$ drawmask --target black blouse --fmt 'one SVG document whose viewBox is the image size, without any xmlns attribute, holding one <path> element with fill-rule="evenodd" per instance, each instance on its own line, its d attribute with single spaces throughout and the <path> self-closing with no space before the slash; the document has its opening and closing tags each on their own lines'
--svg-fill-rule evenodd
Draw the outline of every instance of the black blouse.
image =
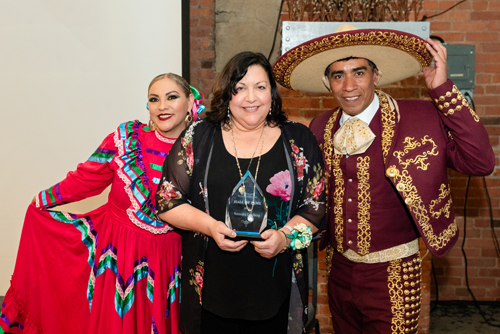
<svg viewBox="0 0 500 334">
<path fill-rule="evenodd" d="M 209 167 L 217 154 L 214 143 L 216 130 L 221 128 L 221 124 L 212 124 L 203 120 L 195 122 L 182 133 L 170 151 L 164 163 L 162 176 L 156 196 L 156 207 L 159 213 L 164 212 L 183 204 L 189 204 L 211 215 L 213 214 L 210 202 L 218 192 L 217 187 L 208 184 Z M 326 205 L 323 174 L 323 160 L 321 151 L 313 134 L 305 125 L 292 122 L 287 122 L 281 126 L 281 137 L 278 141 L 284 149 L 285 162 L 290 174 L 291 185 L 289 209 L 283 218 L 286 222 L 296 215 L 301 216 L 319 228 L 323 228 Z M 206 255 L 210 238 L 200 233 L 184 231 L 182 241 L 183 256 L 182 263 L 180 326 L 185 334 L 199 333 L 202 302 L 206 302 L 204 286 Z M 307 263 L 303 251 L 290 251 L 292 260 L 293 274 L 297 280 L 290 284 L 297 284 L 301 295 L 301 304 L 290 302 L 290 312 L 294 314 L 302 312 L 302 319 L 292 318 L 307 321 L 308 292 L 307 287 Z M 221 174 L 234 170 L 234 156 L 221 167 Z M 228 282 L 228 284 L 239 286 L 239 282 Z M 272 168 L 266 165 L 261 165 L 260 169 Z M 220 197 L 225 204 L 228 199 Z"/>
<path fill-rule="evenodd" d="M 289 252 L 281 254 L 272 259 L 266 259 L 259 255 L 250 243 L 238 253 L 224 251 L 219 248 L 213 239 L 209 239 L 205 260 L 205 269 L 203 299 L 203 307 L 209 311 L 222 317 L 250 320 L 264 320 L 275 316 L 283 302 L 287 299 L 290 292 L 292 264 Z M 280 219 L 277 208 L 289 207 L 289 197 L 286 202 L 282 197 L 273 195 L 277 193 L 276 186 L 283 188 L 291 188 L 291 179 L 287 182 L 280 182 L 286 178 L 281 175 L 286 175 L 290 178 L 283 145 L 280 137 L 271 150 L 262 155 L 257 176 L 257 183 L 265 197 L 268 204 L 268 228 L 280 228 L 286 223 L 286 219 Z M 212 217 L 220 221 L 224 221 L 227 201 L 240 177 L 235 158 L 226 150 L 220 128 L 215 131 L 213 157 L 210 164 L 208 175 L 208 188 L 212 189 L 209 198 L 209 202 Z M 243 175 L 247 169 L 251 159 L 239 159 Z M 259 159 L 255 156 L 249 170 L 255 178 L 256 169 Z M 275 187 L 270 189 L 271 193 L 266 190 L 272 183 Z M 271 180 L 276 174 L 278 177 L 273 184 Z"/>
</svg>

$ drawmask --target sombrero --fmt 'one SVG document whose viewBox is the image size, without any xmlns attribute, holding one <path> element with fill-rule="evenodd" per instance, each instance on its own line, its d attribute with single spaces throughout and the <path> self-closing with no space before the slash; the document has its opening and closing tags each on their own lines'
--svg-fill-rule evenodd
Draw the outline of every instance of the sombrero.
<svg viewBox="0 0 500 334">
<path fill-rule="evenodd" d="M 386 85 L 412 76 L 421 72 L 422 68 L 430 65 L 432 57 L 426 48 L 426 41 L 418 36 L 401 31 L 385 29 L 357 29 L 350 25 L 343 25 L 334 33 L 313 39 L 299 45 L 288 51 L 279 58 L 273 67 L 274 74 L 278 83 L 289 89 L 310 92 L 329 92 L 322 80 L 326 67 L 337 60 L 350 57 L 366 58 L 373 62 L 382 73 L 379 85 Z"/>
</svg>

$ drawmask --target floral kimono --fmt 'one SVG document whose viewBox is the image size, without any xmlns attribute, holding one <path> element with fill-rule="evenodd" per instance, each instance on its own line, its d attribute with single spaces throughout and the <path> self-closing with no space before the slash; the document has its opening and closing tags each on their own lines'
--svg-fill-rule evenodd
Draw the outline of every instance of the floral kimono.
<svg viewBox="0 0 500 334">
<path fill-rule="evenodd" d="M 278 143 L 285 155 L 287 170 L 276 174 L 271 179 L 266 191 L 287 202 L 276 211 L 282 213 L 282 207 L 286 210 L 281 224 L 273 227 L 279 229 L 294 216 L 298 214 L 319 228 L 322 227 L 326 209 L 323 173 L 323 161 L 321 152 L 315 138 L 308 128 L 301 124 L 287 121 L 281 128 L 281 136 Z M 207 189 L 208 171 L 215 151 L 222 148 L 213 147 L 216 130 L 220 131 L 220 124 L 212 124 L 205 121 L 199 121 L 192 124 L 179 138 L 172 148 L 163 166 L 163 174 L 156 197 L 158 213 L 162 213 L 182 204 L 188 203 L 197 208 L 210 214 L 209 196 L 217 196 L 217 189 Z M 182 237 L 183 260 L 182 265 L 183 271 L 181 287 L 181 330 L 187 334 L 199 333 L 205 269 L 205 254 L 209 238 L 204 235 L 187 230 Z M 306 253 L 304 249 L 300 251 L 287 252 L 292 264 L 289 269 L 293 270 L 292 281 L 292 289 L 301 292 L 295 296 L 291 293 L 289 315 L 295 323 L 289 323 L 289 328 L 296 328 L 295 332 L 303 332 L 303 324 L 307 319 L 308 291 Z M 227 161 L 228 166 L 235 161 Z M 291 185 L 291 190 L 284 189 Z M 271 167 L 261 166 L 261 169 Z"/>
</svg>

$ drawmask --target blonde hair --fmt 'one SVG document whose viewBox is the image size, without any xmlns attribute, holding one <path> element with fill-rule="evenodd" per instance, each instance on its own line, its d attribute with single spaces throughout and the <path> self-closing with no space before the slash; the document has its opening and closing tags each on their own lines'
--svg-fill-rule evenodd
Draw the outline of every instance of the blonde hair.
<svg viewBox="0 0 500 334">
<path fill-rule="evenodd" d="M 154 83 L 165 78 L 168 78 L 172 80 L 182 89 L 186 96 L 187 98 L 191 93 L 192 95 L 191 91 L 190 86 L 185 79 L 178 75 L 173 73 L 166 73 L 158 75 L 154 78 L 153 78 L 148 87 L 148 95 L 151 88 Z"/>
<path fill-rule="evenodd" d="M 148 95 L 149 97 L 149 92 L 153 84 L 163 79 L 168 78 L 175 82 L 183 91 L 187 98 L 192 94 L 189 83 L 185 79 L 178 75 L 173 73 L 165 73 L 159 75 L 152 79 L 148 87 Z M 193 119 L 189 111 L 186 117 L 185 123 L 187 127 L 192 123 Z M 148 125 L 150 129 L 150 131 L 154 131 L 154 125 L 150 120 Z"/>
</svg>

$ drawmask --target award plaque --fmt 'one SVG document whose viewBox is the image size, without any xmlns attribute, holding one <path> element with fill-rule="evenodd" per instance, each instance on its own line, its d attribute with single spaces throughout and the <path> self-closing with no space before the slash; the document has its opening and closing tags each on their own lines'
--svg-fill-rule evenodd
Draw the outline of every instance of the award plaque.
<svg viewBox="0 0 500 334">
<path fill-rule="evenodd" d="M 267 224 L 267 206 L 262 192 L 251 173 L 247 171 L 241 180 L 237 184 L 228 200 L 226 208 L 225 221 L 226 225 L 231 229 L 235 230 L 237 235 L 236 239 L 255 240 L 262 240 L 260 234 L 265 228 Z"/>
</svg>

